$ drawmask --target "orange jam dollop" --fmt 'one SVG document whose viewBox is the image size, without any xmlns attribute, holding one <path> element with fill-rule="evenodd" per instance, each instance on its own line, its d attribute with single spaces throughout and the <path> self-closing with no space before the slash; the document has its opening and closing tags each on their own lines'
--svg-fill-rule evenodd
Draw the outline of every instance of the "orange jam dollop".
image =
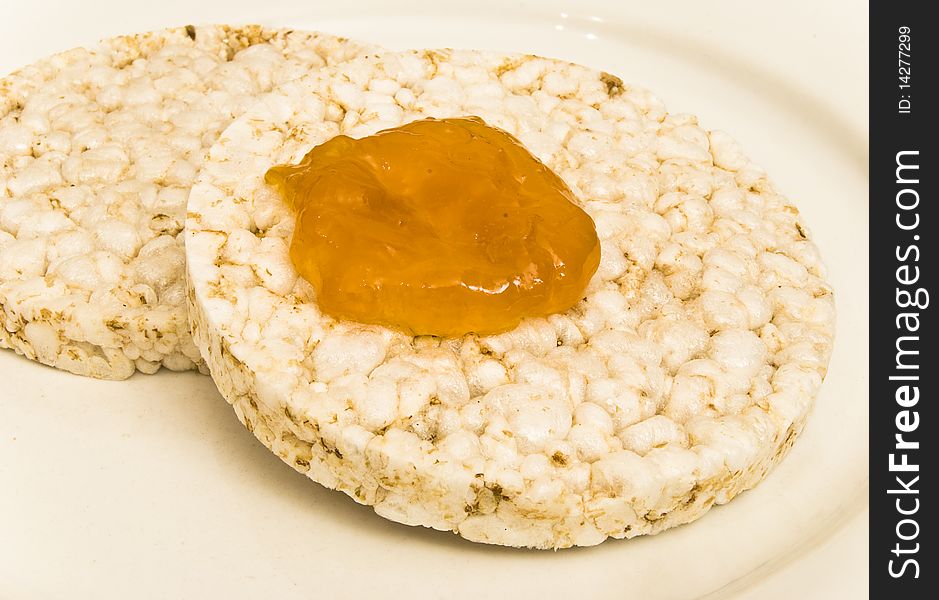
<svg viewBox="0 0 939 600">
<path fill-rule="evenodd" d="M 420 120 L 356 140 L 341 134 L 312 149 L 297 165 L 274 166 L 266 174 L 266 182 L 276 187 L 298 216 L 289 254 L 298 272 L 314 286 L 321 311 L 336 318 L 389 326 L 417 335 L 460 336 L 468 333 L 491 334 L 513 329 L 522 319 L 562 312 L 579 301 L 600 260 L 600 245 L 592 218 L 578 206 L 571 189 L 509 133 L 490 126 L 477 117 Z"/>
</svg>

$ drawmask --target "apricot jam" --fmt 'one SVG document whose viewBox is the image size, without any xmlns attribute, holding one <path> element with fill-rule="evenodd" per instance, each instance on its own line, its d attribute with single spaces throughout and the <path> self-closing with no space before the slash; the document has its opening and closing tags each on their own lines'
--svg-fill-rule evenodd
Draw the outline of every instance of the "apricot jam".
<svg viewBox="0 0 939 600">
<path fill-rule="evenodd" d="M 312 149 L 298 165 L 275 166 L 266 173 L 266 181 L 277 188 L 298 216 L 289 254 L 298 272 L 314 286 L 321 311 L 336 318 L 389 326 L 417 335 L 460 336 L 468 333 L 491 334 L 513 329 L 522 319 L 564 311 L 579 301 L 600 260 L 600 245 L 592 218 L 579 207 L 570 188 L 508 132 L 489 126 L 478 117 L 420 120 L 357 140 L 340 135 Z"/>
</svg>

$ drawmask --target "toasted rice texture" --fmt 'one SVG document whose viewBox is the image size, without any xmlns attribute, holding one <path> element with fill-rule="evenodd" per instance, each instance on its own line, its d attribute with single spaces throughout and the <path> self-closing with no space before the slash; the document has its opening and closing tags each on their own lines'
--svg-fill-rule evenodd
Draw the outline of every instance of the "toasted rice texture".
<svg viewBox="0 0 939 600">
<path fill-rule="evenodd" d="M 475 542 L 558 549 L 657 532 L 695 519 L 754 485 L 783 457 L 801 431 L 827 368 L 834 327 L 833 297 L 817 251 L 798 212 L 726 134 L 701 128 L 691 115 L 672 115 L 648 92 L 582 66 L 537 57 L 461 51 L 385 53 L 325 70 L 277 88 L 222 134 L 190 195 L 186 245 L 194 337 L 220 389 L 246 427 L 283 460 L 318 483 L 342 491 L 390 520 L 451 531 Z M 477 115 L 513 134 L 569 184 L 595 222 L 602 246 L 602 261 L 581 302 L 564 313 L 526 321 L 503 335 L 449 339 L 414 337 L 383 327 L 338 321 L 319 313 L 313 289 L 297 275 L 287 253 L 295 219 L 284 203 L 261 179 L 270 165 L 297 161 L 312 147 L 340 133 L 358 137 L 420 118 Z"/>
<path fill-rule="evenodd" d="M 264 92 L 313 70 L 366 53 L 370 47 L 325 34 L 257 27 L 191 26 L 106 40 L 95 48 L 71 50 L 42 60 L 0 80 L 0 345 L 43 363 L 83 375 L 113 379 L 127 378 L 137 370 L 151 374 L 163 366 L 176 371 L 194 368 L 201 359 L 190 337 L 185 299 L 183 229 L 188 191 L 217 135 Z"/>
</svg>

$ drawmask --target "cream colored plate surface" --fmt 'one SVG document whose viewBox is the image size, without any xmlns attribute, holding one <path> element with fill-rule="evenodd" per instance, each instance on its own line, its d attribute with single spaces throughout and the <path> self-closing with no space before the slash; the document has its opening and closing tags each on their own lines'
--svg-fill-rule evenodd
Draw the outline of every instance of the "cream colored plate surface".
<svg viewBox="0 0 939 600">
<path fill-rule="evenodd" d="M 4 7 L 0 28 L 0 71 L 5 73 L 47 53 L 111 35 L 193 22 L 257 22 L 347 34 L 396 48 L 447 45 L 533 52 L 570 59 L 613 72 L 657 92 L 673 112 L 695 112 L 706 127 L 728 130 L 803 210 L 827 261 L 838 300 L 838 335 L 830 373 L 806 431 L 788 458 L 763 484 L 693 524 L 654 537 L 554 553 L 522 551 L 470 544 L 450 535 L 388 523 L 340 494 L 323 489 L 286 467 L 244 430 L 206 377 L 165 373 L 118 383 L 87 380 L 35 365 L 4 351 L 0 356 L 0 598 L 138 598 L 383 597 L 644 598 L 858 598 L 867 594 L 867 259 L 867 5 L 836 1 L 787 3 L 658 1 L 654 3 L 476 0 L 472 2 L 374 1 L 329 2 L 165 0 L 136 7 L 116 0 L 83 3 L 37 0 Z"/>
</svg>

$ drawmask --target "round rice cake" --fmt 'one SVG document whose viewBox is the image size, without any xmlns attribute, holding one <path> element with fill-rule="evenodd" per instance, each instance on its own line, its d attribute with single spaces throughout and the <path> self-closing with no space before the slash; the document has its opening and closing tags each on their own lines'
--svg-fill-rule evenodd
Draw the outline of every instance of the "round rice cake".
<svg viewBox="0 0 939 600">
<path fill-rule="evenodd" d="M 284 461 L 326 487 L 338 489 L 393 521 L 451 531 L 475 542 L 558 549 L 657 532 L 692 520 L 758 483 L 789 449 L 803 427 L 828 365 L 834 326 L 833 297 L 818 254 L 798 213 L 725 133 L 703 130 L 692 115 L 670 115 L 651 93 L 585 67 L 540 57 L 450 50 L 384 54 L 330 68 L 277 88 L 222 134 L 190 195 L 186 240 L 193 335 L 218 386 L 247 428 Z M 314 289 L 297 275 L 287 253 L 295 216 L 262 177 L 270 165 L 296 162 L 312 147 L 340 134 L 358 137 L 420 118 L 475 115 L 513 134 L 569 184 L 595 222 L 602 246 L 602 261 L 581 302 L 563 314 L 529 319 L 505 334 L 454 339 L 407 335 L 384 327 L 334 320 L 318 311 Z"/>
<path fill-rule="evenodd" d="M 163 366 L 176 370 L 192 369 L 200 359 L 189 333 L 186 307 L 182 231 L 189 188 L 217 135 L 264 91 L 316 69 L 366 53 L 371 47 L 325 34 L 247 26 L 186 27 L 110 39 L 91 49 L 80 48 L 49 57 L 0 80 L 0 345 L 57 368 L 98 378 L 124 379 L 138 370 L 151 374 Z"/>
</svg>

